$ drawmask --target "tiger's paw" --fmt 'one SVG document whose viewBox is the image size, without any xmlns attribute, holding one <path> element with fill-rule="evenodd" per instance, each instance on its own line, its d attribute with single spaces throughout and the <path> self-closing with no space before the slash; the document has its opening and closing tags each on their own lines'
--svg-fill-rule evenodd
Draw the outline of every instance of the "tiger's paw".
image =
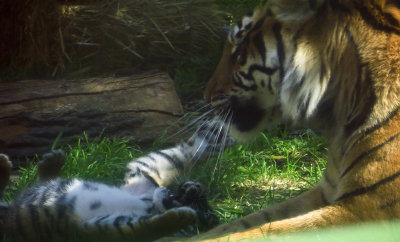
<svg viewBox="0 0 400 242">
<path fill-rule="evenodd" d="M 158 215 L 142 220 L 137 223 L 132 225 L 134 233 L 132 237 L 139 241 L 144 240 L 154 240 L 159 239 L 165 236 L 170 236 L 179 231 L 186 228 L 190 225 L 194 224 L 196 220 L 196 212 L 192 209 L 188 207 L 182 207 L 178 208 L 173 208 L 168 210 L 162 214 Z"/>
<path fill-rule="evenodd" d="M 59 176 L 60 171 L 65 162 L 65 154 L 62 150 L 58 149 L 59 150 L 53 150 L 50 152 L 43 155 L 41 160 L 38 163 L 38 171 L 39 181 L 44 181 L 48 180 L 53 179 Z"/>
</svg>

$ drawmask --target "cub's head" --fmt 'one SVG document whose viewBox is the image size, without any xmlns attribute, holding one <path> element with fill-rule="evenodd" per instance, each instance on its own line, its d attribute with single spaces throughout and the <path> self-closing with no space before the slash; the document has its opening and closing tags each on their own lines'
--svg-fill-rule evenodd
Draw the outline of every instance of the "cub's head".
<svg viewBox="0 0 400 242">
<path fill-rule="evenodd" d="M 371 23 L 367 23 L 367 15 L 377 18 L 381 25 L 396 25 L 385 20 L 386 1 L 372 0 L 268 0 L 264 7 L 256 10 L 233 26 L 225 44 L 222 57 L 206 88 L 204 96 L 220 111 L 220 117 L 231 125 L 231 133 L 234 138 L 245 139 L 252 136 L 269 125 L 281 122 L 304 125 L 316 120 L 322 122 L 345 123 L 355 119 L 355 114 L 364 111 L 365 107 L 359 107 L 355 104 L 354 95 L 359 99 L 374 95 L 370 81 L 364 78 L 369 70 L 363 70 L 362 64 L 365 53 L 358 47 L 362 38 L 366 38 L 371 28 Z M 353 107 L 343 105 L 353 102 Z M 365 31 L 364 36 L 358 33 Z"/>
</svg>

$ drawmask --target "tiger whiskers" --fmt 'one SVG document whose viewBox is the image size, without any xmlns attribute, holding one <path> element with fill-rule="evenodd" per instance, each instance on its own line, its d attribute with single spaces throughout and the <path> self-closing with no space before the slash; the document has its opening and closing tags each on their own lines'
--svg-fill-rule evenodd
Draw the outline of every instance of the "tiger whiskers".
<svg viewBox="0 0 400 242">
<path fill-rule="evenodd" d="M 196 112 L 200 112 L 203 110 L 210 108 L 199 116 L 195 116 L 189 113 L 184 114 L 184 116 L 180 118 L 170 126 L 173 126 L 179 123 L 179 122 L 189 120 L 187 124 L 185 124 L 183 128 L 177 131 L 171 135 L 167 137 L 169 139 L 180 135 L 186 132 L 188 132 L 194 128 L 197 127 L 199 123 L 203 123 L 205 120 L 209 119 L 212 114 L 215 110 L 215 108 L 211 108 L 211 104 L 207 104 L 194 111 Z"/>
</svg>

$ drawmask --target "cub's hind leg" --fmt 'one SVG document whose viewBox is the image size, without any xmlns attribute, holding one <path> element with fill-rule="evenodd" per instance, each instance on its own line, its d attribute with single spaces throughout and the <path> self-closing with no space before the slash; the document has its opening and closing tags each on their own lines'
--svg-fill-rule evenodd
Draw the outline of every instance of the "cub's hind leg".
<svg viewBox="0 0 400 242">
<path fill-rule="evenodd" d="M 39 182 L 43 182 L 49 180 L 57 178 L 59 176 L 61 169 L 65 162 L 65 154 L 62 150 L 58 149 L 59 150 L 53 150 L 50 152 L 43 155 L 41 160 L 38 163 L 38 178 Z"/>
</svg>

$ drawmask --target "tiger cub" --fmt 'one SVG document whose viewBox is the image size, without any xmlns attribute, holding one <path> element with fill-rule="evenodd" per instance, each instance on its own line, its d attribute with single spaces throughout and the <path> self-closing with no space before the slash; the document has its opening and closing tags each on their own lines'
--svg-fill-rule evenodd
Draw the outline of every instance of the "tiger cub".
<svg viewBox="0 0 400 242">
<path fill-rule="evenodd" d="M 1 232 L 10 237 L 25 240 L 58 240 L 78 237 L 92 240 L 97 239 L 103 240 L 116 239 L 154 240 L 163 236 L 191 236 L 214 227 L 219 223 L 219 219 L 208 204 L 204 189 L 199 183 L 190 181 L 182 183 L 178 188 L 175 194 L 165 187 L 171 183 L 194 159 L 198 159 L 215 151 L 216 137 L 214 131 L 199 129 L 193 137 L 173 148 L 155 152 L 135 160 L 129 163 L 125 183 L 120 187 L 111 186 L 105 184 L 77 179 L 62 179 L 57 177 L 65 159 L 64 154 L 60 149 L 44 155 L 42 159 L 38 164 L 38 184 L 25 190 L 10 205 L 2 204 L 0 211 Z M 11 163 L 5 155 L 0 155 L 0 172 L 4 174 L 0 188 L 3 190 L 9 178 L 11 169 Z"/>
</svg>

